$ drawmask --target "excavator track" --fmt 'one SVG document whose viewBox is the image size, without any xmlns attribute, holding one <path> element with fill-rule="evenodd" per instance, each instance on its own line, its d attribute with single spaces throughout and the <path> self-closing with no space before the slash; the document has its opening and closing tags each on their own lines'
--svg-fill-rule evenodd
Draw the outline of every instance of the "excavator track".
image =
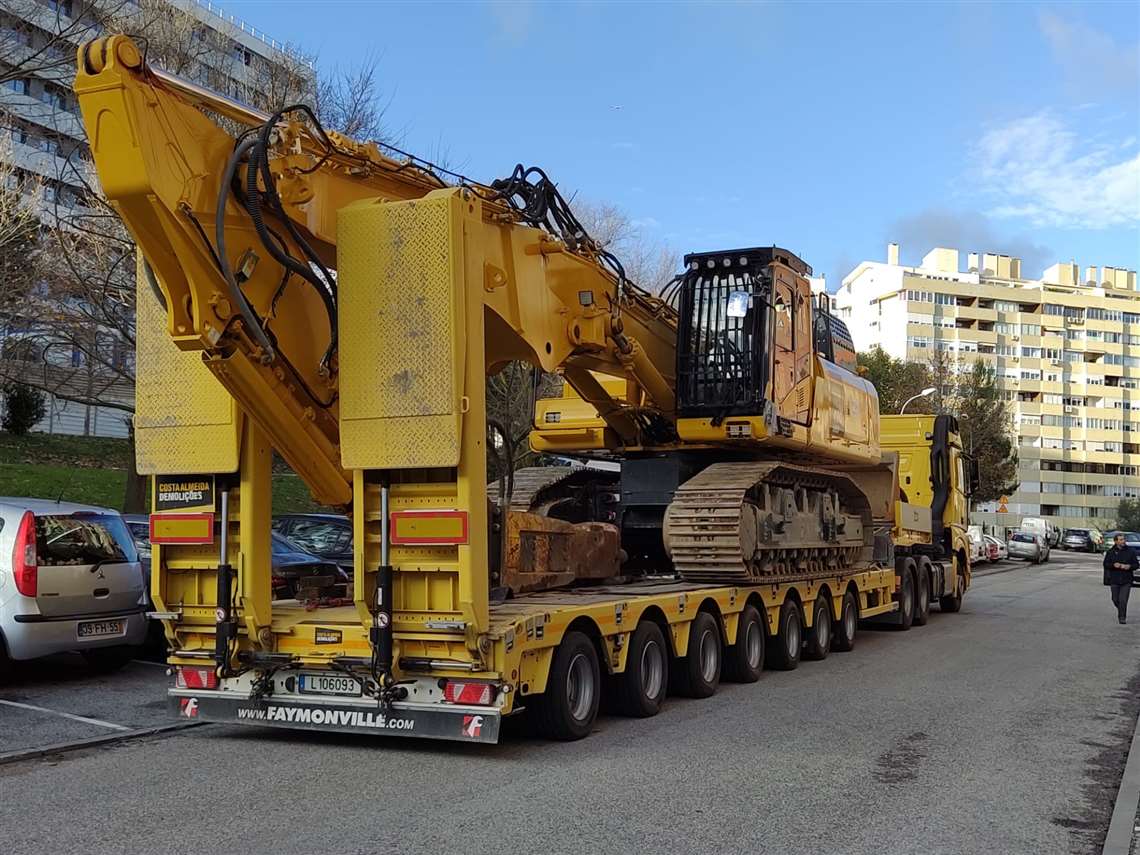
<svg viewBox="0 0 1140 855">
<path fill-rule="evenodd" d="M 713 464 L 678 488 L 664 518 L 665 545 L 679 575 L 689 582 L 753 584 L 836 575 L 872 558 L 873 542 L 870 507 L 865 496 L 850 478 L 836 472 L 769 461 Z"/>
</svg>

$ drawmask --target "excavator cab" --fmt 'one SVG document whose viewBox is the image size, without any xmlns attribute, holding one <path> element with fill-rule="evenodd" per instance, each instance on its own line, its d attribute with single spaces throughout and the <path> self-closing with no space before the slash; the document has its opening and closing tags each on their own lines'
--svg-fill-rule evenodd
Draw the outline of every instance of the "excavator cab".
<svg viewBox="0 0 1140 855">
<path fill-rule="evenodd" d="M 711 418 L 715 424 L 730 416 L 764 416 L 774 408 L 776 415 L 789 422 L 805 425 L 810 422 L 813 344 L 813 310 L 808 279 L 812 268 L 789 251 L 774 247 L 687 254 L 680 290 L 678 345 L 677 349 L 678 413 L 682 418 Z"/>
</svg>

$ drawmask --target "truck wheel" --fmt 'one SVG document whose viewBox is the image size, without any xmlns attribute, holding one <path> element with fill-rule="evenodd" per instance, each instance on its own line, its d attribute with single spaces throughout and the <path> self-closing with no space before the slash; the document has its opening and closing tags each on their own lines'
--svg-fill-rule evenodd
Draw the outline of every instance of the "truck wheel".
<svg viewBox="0 0 1140 855">
<path fill-rule="evenodd" d="M 666 694 L 668 671 L 668 651 L 662 631 L 654 622 L 647 620 L 641 622 L 631 636 L 625 670 L 616 683 L 617 705 L 620 714 L 635 717 L 650 717 L 658 713 Z"/>
<path fill-rule="evenodd" d="M 858 622 L 858 606 L 856 598 L 851 591 L 847 591 L 843 598 L 841 618 L 834 628 L 834 633 L 832 643 L 832 649 L 841 652 L 851 651 L 855 645 Z"/>
<path fill-rule="evenodd" d="M 830 595 L 825 596 L 825 592 L 821 592 L 814 601 L 812 627 L 806 632 L 806 641 L 803 656 L 809 660 L 819 661 L 825 659 L 830 651 L 832 642 L 833 628 Z"/>
<path fill-rule="evenodd" d="M 897 618 L 897 625 L 901 631 L 909 630 L 913 624 L 915 603 L 915 567 L 913 559 L 907 558 L 900 562 L 896 570 L 899 575 L 900 585 L 897 599 L 899 606 Z"/>
<path fill-rule="evenodd" d="M 746 605 L 739 616 L 736 643 L 727 649 L 724 663 L 725 677 L 736 682 L 747 683 L 755 682 L 760 678 L 764 664 L 766 632 L 758 611 L 753 605 Z"/>
<path fill-rule="evenodd" d="M 940 598 L 940 607 L 941 611 L 949 613 L 956 613 L 960 611 L 962 603 L 961 584 L 961 577 L 955 572 L 954 581 L 954 590 L 952 594 Z"/>
<path fill-rule="evenodd" d="M 930 611 L 932 572 L 932 566 L 928 557 L 922 555 L 917 562 L 917 586 L 915 604 L 914 625 L 923 626 L 927 624 Z"/>
<path fill-rule="evenodd" d="M 673 674 L 677 690 L 680 694 L 693 698 L 707 698 L 715 693 L 720 680 L 722 661 L 722 650 L 720 630 L 714 617 L 707 612 L 698 612 L 690 627 L 688 649 L 685 655 L 675 662 Z"/>
<path fill-rule="evenodd" d="M 801 657 L 803 638 L 803 619 L 798 604 L 789 598 L 781 607 L 779 617 L 779 629 L 775 643 L 768 648 L 769 667 L 779 670 L 794 670 L 798 665 Z"/>
<path fill-rule="evenodd" d="M 597 716 L 600 696 L 600 671 L 596 649 L 585 633 L 568 632 L 554 654 L 547 682 L 546 691 L 531 703 L 534 721 L 541 734 L 550 739 L 568 741 L 580 739 L 588 735 Z"/>
</svg>

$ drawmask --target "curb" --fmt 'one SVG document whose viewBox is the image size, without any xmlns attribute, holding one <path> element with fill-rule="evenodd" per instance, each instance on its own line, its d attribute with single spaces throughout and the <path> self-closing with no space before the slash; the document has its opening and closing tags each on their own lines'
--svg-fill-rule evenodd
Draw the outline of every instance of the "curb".
<svg viewBox="0 0 1140 855">
<path fill-rule="evenodd" d="M 1117 794 L 1110 822 L 1102 850 L 1102 855 L 1129 855 L 1132 846 L 1135 823 L 1140 802 L 1140 719 L 1138 719 L 1131 743 L 1125 767 Z"/>
<path fill-rule="evenodd" d="M 3 753 L 0 753 L 0 765 L 14 763 L 61 753 L 122 742 L 134 739 L 173 732 L 206 724 L 206 722 L 180 722 L 126 731 L 75 741 Z"/>
</svg>

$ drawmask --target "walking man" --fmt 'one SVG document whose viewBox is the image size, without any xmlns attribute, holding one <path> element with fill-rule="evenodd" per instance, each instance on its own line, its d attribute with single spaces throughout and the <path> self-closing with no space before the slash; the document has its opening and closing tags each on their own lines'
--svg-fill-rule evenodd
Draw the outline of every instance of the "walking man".
<svg viewBox="0 0 1140 855">
<path fill-rule="evenodd" d="M 1140 564 L 1135 554 L 1125 544 L 1124 535 L 1119 533 L 1114 536 L 1113 544 L 1104 557 L 1104 584 L 1110 586 L 1112 602 L 1117 607 L 1119 624 L 1125 624 L 1128 601 L 1132 585 L 1133 574 Z"/>
</svg>

